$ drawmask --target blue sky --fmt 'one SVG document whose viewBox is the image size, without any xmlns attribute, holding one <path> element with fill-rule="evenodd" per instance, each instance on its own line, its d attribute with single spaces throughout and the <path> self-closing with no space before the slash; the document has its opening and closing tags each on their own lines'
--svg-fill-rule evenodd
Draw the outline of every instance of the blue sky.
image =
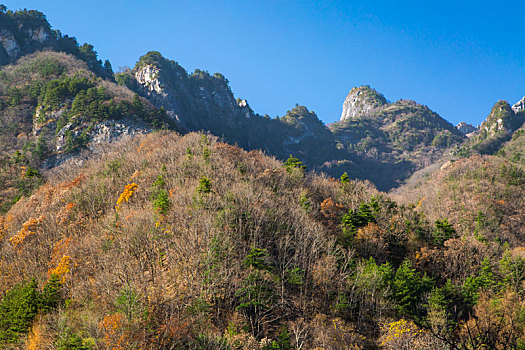
<svg viewBox="0 0 525 350">
<path fill-rule="evenodd" d="M 298 103 L 316 112 L 321 120 L 328 124 L 339 119 L 344 98 L 352 87 L 367 84 L 373 87 L 392 101 L 402 98 L 411 99 L 426 105 L 454 124 L 464 121 L 477 125 L 487 116 L 492 105 L 501 98 L 513 104 L 525 94 L 525 49 L 523 17 L 525 6 L 523 1 L 496 2 L 492 1 L 323 1 L 216 1 L 119 0 L 103 1 L 13 0 L 3 2 L 10 9 L 28 8 L 43 11 L 54 28 L 94 45 L 101 58 L 110 60 L 115 70 L 120 66 L 133 66 L 137 59 L 149 50 L 158 50 L 166 57 L 178 62 L 189 71 L 199 68 L 211 72 L 221 72 L 226 76 L 236 97 L 245 98 L 256 112 L 273 116 L 282 115 Z"/>
</svg>

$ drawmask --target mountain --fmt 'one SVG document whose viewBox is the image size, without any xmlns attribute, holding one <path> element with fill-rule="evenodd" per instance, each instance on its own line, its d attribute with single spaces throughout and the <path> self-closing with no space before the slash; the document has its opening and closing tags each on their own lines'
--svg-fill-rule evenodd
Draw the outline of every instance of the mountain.
<svg viewBox="0 0 525 350">
<path fill-rule="evenodd" d="M 328 126 L 331 130 L 338 148 L 349 154 L 358 154 L 365 173 L 359 177 L 371 179 L 381 190 L 387 190 L 397 186 L 415 171 L 428 165 L 439 159 L 448 148 L 463 141 L 465 137 L 456 128 L 427 107 L 408 100 L 401 100 L 389 104 L 384 97 L 368 86 L 363 86 L 351 90 L 344 103 L 341 120 Z M 348 173 L 355 173 L 355 169 L 348 169 Z M 389 173 L 388 177 L 380 176 Z"/>
<path fill-rule="evenodd" d="M 243 99 L 235 98 L 224 75 L 197 70 L 191 73 L 154 50 L 140 57 L 135 67 L 112 75 L 110 63 L 102 64 L 90 44 L 79 45 L 76 40 L 51 29 L 43 14 L 34 10 L 12 12 L 0 6 L 3 55 L 0 70 L 0 347 L 8 349 L 230 349 L 234 350 L 303 349 L 521 349 L 525 341 L 525 235 L 525 157 L 524 99 L 513 106 L 499 100 L 477 132 L 464 123 L 456 128 L 426 106 L 407 100 L 391 102 L 370 86 L 353 87 L 343 103 L 341 120 L 326 127 L 314 112 L 298 104 L 277 119 L 256 114 Z"/>
<path fill-rule="evenodd" d="M 495 154 L 505 142 L 509 141 L 516 130 L 522 126 L 525 121 L 525 111 L 520 107 L 523 100 L 511 107 L 507 101 L 498 101 L 492 108 L 491 112 L 481 124 L 477 133 L 473 135 L 470 139 L 454 151 L 455 155 L 468 156 L 474 154 Z"/>
<path fill-rule="evenodd" d="M 261 149 L 283 160 L 291 154 L 301 158 L 309 168 L 326 172 L 337 177 L 346 171 L 352 178 L 371 179 L 381 190 L 387 190 L 398 185 L 414 171 L 426 165 L 441 155 L 446 148 L 461 142 L 464 137 L 453 126 L 426 107 L 410 101 L 387 102 L 381 94 L 367 86 L 352 89 L 344 102 L 341 121 L 325 127 L 317 116 L 302 106 L 298 106 L 280 118 L 274 119 L 254 113 L 245 100 L 235 99 L 226 79 L 219 72 L 213 75 L 199 70 L 190 75 L 177 63 L 163 57 L 159 52 L 151 52 L 141 57 L 133 69 L 117 75 L 117 81 L 149 99 L 156 107 L 165 109 L 180 130 L 189 131 L 203 130 L 222 137 L 227 141 L 248 149 Z M 378 174 L 388 172 L 392 175 L 387 178 Z"/>
<path fill-rule="evenodd" d="M 93 149 L 94 145 L 114 141 L 126 135 L 149 132 L 156 128 L 169 127 L 170 121 L 165 114 L 134 93 L 96 75 L 84 61 L 64 52 L 44 51 L 24 56 L 11 65 L 7 65 L 0 69 L 0 148 L 1 165 L 0 172 L 0 207 L 4 211 L 22 196 L 27 196 L 40 181 L 42 170 L 50 168 L 79 153 L 87 147 Z"/>
<path fill-rule="evenodd" d="M 4 6 L 0 4 L 0 65 L 12 63 L 24 55 L 43 50 L 51 50 L 65 52 L 71 54 L 87 63 L 90 70 L 99 76 L 106 78 L 113 79 L 113 73 L 111 65 L 107 59 L 104 63 L 97 58 L 97 54 L 92 45 L 88 44 L 79 45 L 75 37 L 64 35 L 58 30 L 52 30 L 50 25 L 43 13 L 35 10 L 21 10 L 14 12 L 9 10 Z"/>
<path fill-rule="evenodd" d="M 25 118 L 29 122 L 29 111 L 34 108 L 36 117 L 40 122 L 33 122 L 32 128 L 22 127 L 24 133 L 39 137 L 41 124 L 59 122 L 45 126 L 41 142 L 56 143 L 36 166 L 54 166 L 74 150 L 78 152 L 94 139 L 100 141 L 100 132 L 119 134 L 118 130 L 90 123 L 68 124 L 71 113 L 78 113 L 81 119 L 91 119 L 99 123 L 107 121 L 111 124 L 125 114 L 135 118 L 134 131 L 125 130 L 124 134 L 150 131 L 154 128 L 169 128 L 180 132 L 205 131 L 221 137 L 228 142 L 249 149 L 259 149 L 282 160 L 292 155 L 299 158 L 312 170 L 325 172 L 337 178 L 346 172 L 351 178 L 371 180 L 380 190 L 389 190 L 402 184 L 410 175 L 441 158 L 451 146 L 458 147 L 465 139 L 464 134 L 427 107 L 408 100 L 390 102 L 380 93 L 368 86 L 352 88 L 344 102 L 340 122 L 325 126 L 314 113 L 303 106 L 296 106 L 281 117 L 274 119 L 256 114 L 245 100 L 234 97 L 226 78 L 220 73 L 210 74 L 199 69 L 190 74 L 175 61 L 164 58 L 159 52 L 153 51 L 141 57 L 133 68 L 112 76 L 110 63 L 103 65 L 90 44 L 79 46 L 75 39 L 52 29 L 42 13 L 24 10 L 16 12 L 6 11 L 0 13 L 5 23 L 7 33 L 15 38 L 18 49 L 7 55 L 7 62 L 15 60 L 18 56 L 42 49 L 67 53 L 86 64 L 83 69 L 92 73 L 90 86 L 77 86 L 78 91 L 62 94 L 50 105 L 46 105 L 44 93 L 26 84 L 25 89 L 34 89 L 29 93 L 18 93 L 18 87 L 9 91 L 5 98 L 16 102 L 25 98 L 33 100 L 26 107 Z M 97 99 L 105 111 L 93 111 L 86 107 L 80 109 L 73 103 L 78 93 L 84 94 L 96 86 L 110 89 L 110 94 L 99 99 L 93 95 L 86 100 Z M 491 126 L 499 119 L 495 109 L 483 127 L 490 140 L 500 130 Z M 119 102 L 120 97 L 137 106 L 136 110 L 106 106 Z M 49 77 L 56 80 L 53 84 L 67 84 L 57 79 L 62 72 L 50 70 Z M 29 137 L 27 149 L 37 142 Z M 40 77 L 40 84 L 48 83 L 50 79 Z M 505 113 L 516 113 L 506 105 Z M 516 128 L 513 121 L 505 130 Z M 63 146 L 69 137 L 69 147 Z M 122 87 L 118 88 L 111 81 L 115 81 Z M 55 136 L 48 131 L 55 128 Z M 47 73 L 44 68 L 40 75 Z"/>
</svg>

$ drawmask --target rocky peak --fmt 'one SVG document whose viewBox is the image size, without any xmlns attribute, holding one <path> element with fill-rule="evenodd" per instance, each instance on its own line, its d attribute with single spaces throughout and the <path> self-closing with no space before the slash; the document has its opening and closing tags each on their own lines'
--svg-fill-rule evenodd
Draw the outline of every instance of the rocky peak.
<svg viewBox="0 0 525 350">
<path fill-rule="evenodd" d="M 463 135 L 467 135 L 477 131 L 479 129 L 472 125 L 465 122 L 460 122 L 457 126 L 456 124 L 456 129 L 458 129 Z"/>
<path fill-rule="evenodd" d="M 513 110 L 509 104 L 505 101 L 498 101 L 493 107 L 488 117 L 481 123 L 480 129 L 486 136 L 493 135 L 499 133 L 509 133 L 516 128 L 515 123 L 515 114 Z"/>
<path fill-rule="evenodd" d="M 351 120 L 367 114 L 372 110 L 387 104 L 387 101 L 384 96 L 369 86 L 363 86 L 359 87 L 355 87 L 350 91 L 345 100 L 343 105 L 343 109 L 340 121 Z"/>
<path fill-rule="evenodd" d="M 176 62 L 165 58 L 158 51 L 151 51 L 140 58 L 133 70 L 133 78 L 136 82 L 140 93 L 145 96 L 157 107 L 164 107 L 168 114 L 179 123 L 181 128 L 188 131 L 208 129 L 220 135 L 225 134 L 225 128 L 233 128 L 243 119 L 249 119 L 255 115 L 245 100 L 235 99 L 226 78 L 220 73 L 211 74 L 206 71 L 197 69 L 190 74 Z"/>
<path fill-rule="evenodd" d="M 523 97 L 523 98 L 512 106 L 512 110 L 516 113 L 519 113 L 525 110 L 525 97 Z"/>
</svg>

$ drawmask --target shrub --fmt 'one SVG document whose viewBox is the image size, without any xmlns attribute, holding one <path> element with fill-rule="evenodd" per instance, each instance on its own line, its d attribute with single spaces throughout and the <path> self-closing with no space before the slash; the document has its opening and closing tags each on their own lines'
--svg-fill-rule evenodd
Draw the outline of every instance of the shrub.
<svg viewBox="0 0 525 350">
<path fill-rule="evenodd" d="M 201 194 L 210 193 L 212 188 L 211 181 L 206 176 L 202 176 L 199 181 L 199 184 L 196 191 Z"/>
<path fill-rule="evenodd" d="M 285 166 L 287 172 L 291 173 L 296 169 L 303 173 L 306 171 L 306 166 L 299 159 L 294 157 L 291 154 L 288 159 L 284 162 L 284 168 Z"/>
<path fill-rule="evenodd" d="M 171 202 L 169 198 L 169 194 L 165 186 L 165 182 L 163 176 L 159 175 L 156 180 L 153 184 L 153 192 L 152 196 L 153 204 L 154 208 L 161 214 L 166 214 L 171 206 Z"/>
</svg>

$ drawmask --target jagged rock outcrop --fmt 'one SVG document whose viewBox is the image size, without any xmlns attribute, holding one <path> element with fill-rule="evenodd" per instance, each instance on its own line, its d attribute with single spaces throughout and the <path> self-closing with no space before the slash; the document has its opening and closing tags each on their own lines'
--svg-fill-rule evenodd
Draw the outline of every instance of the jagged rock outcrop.
<svg viewBox="0 0 525 350">
<path fill-rule="evenodd" d="M 525 111 L 525 97 L 523 97 L 523 98 L 512 106 L 512 110 L 516 113 L 519 113 Z"/>
<path fill-rule="evenodd" d="M 150 52 L 140 58 L 132 72 L 138 88 L 142 95 L 148 98 L 154 105 L 165 108 L 170 116 L 180 124 L 181 128 L 187 131 L 204 130 L 209 130 L 220 135 L 227 133 L 226 129 L 235 127 L 241 120 L 255 116 L 245 99 L 241 104 L 237 102 L 230 89 L 227 81 L 222 74 L 217 73 L 213 75 L 203 71 L 197 70 L 191 75 L 175 62 L 165 58 L 158 52 Z"/>
<path fill-rule="evenodd" d="M 465 122 L 461 122 L 455 127 L 464 135 L 469 135 L 473 133 L 479 131 L 477 130 L 479 129 L 474 126 Z"/>
<path fill-rule="evenodd" d="M 511 132 L 519 127 L 519 122 L 516 117 L 516 114 L 507 101 L 498 101 L 493 107 L 490 114 L 482 123 L 480 127 L 480 131 L 487 137 L 493 136 L 499 133 L 506 133 L 510 134 Z"/>
<path fill-rule="evenodd" d="M 15 62 L 16 60 L 25 55 L 33 53 L 37 51 L 48 50 L 65 52 L 73 55 L 87 63 L 89 67 L 94 73 L 103 78 L 113 80 L 113 72 L 109 61 L 103 62 L 97 58 L 97 54 L 92 45 L 86 44 L 80 46 L 75 38 L 64 35 L 59 31 L 52 30 L 51 26 L 43 13 L 33 10 L 6 11 L 5 6 L 0 12 L 0 66 Z"/>
<path fill-rule="evenodd" d="M 46 47 L 57 48 L 58 44 L 57 36 L 53 34 L 51 28 L 44 15 L 37 11 L 20 11 L 15 13 L 11 12 L 4 13 L 0 13 L 0 45 L 0 64 L 4 64 L 12 62 L 21 56 L 42 49 Z"/>
<path fill-rule="evenodd" d="M 369 86 L 362 86 L 360 87 L 354 87 L 349 93 L 345 99 L 341 116 L 340 121 L 350 120 L 367 114 L 374 109 L 387 104 L 387 101 L 384 96 Z"/>
</svg>

